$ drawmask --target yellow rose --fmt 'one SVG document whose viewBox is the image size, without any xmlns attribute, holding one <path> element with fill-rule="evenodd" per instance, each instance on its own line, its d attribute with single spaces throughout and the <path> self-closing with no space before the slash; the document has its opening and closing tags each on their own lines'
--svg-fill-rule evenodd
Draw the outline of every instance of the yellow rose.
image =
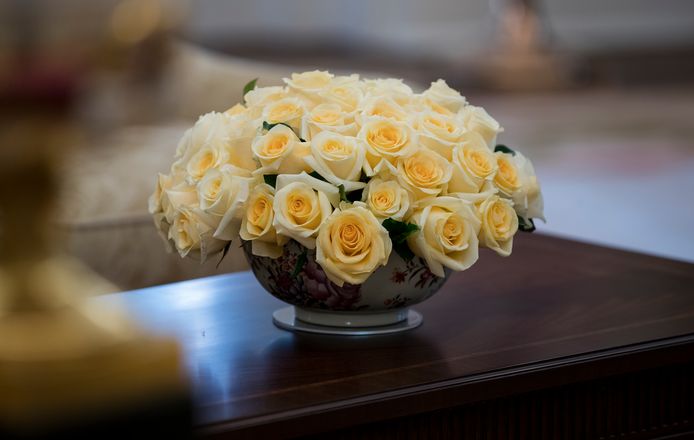
<svg viewBox="0 0 694 440">
<path fill-rule="evenodd" d="M 311 153 L 303 158 L 309 166 L 328 181 L 336 185 L 343 185 L 347 192 L 363 188 L 365 184 L 359 181 L 365 158 L 365 149 L 356 138 L 343 136 L 339 134 L 325 131 L 315 136 L 311 143 Z"/>
<path fill-rule="evenodd" d="M 277 179 L 275 198 L 273 204 L 274 216 L 273 225 L 278 233 L 294 239 L 304 246 L 310 249 L 315 248 L 315 239 L 322 224 L 332 211 L 333 207 L 339 203 L 339 190 L 331 184 L 314 178 L 305 173 L 295 175 L 279 175 Z"/>
<path fill-rule="evenodd" d="M 306 111 L 304 103 L 300 99 L 293 97 L 289 97 L 271 103 L 266 106 L 263 111 L 263 120 L 271 124 L 278 123 L 285 123 L 292 127 L 297 129 L 301 128 L 301 123 L 302 117 Z"/>
<path fill-rule="evenodd" d="M 410 195 L 396 180 L 384 180 L 379 177 L 374 177 L 368 183 L 362 194 L 362 199 L 374 215 L 381 221 L 387 218 L 391 218 L 400 221 L 408 214 L 410 206 Z"/>
<path fill-rule="evenodd" d="M 457 91 L 449 87 L 443 79 L 440 79 L 435 82 L 432 82 L 429 88 L 422 95 L 429 100 L 438 105 L 452 112 L 458 112 L 466 103 L 466 99 Z"/>
<path fill-rule="evenodd" d="M 455 118 L 446 116 L 431 111 L 422 113 L 417 120 L 417 125 L 419 133 L 419 140 L 421 144 L 431 149 L 450 161 L 454 146 L 460 141 L 465 131 Z"/>
<path fill-rule="evenodd" d="M 325 103 L 316 106 L 307 114 L 302 118 L 302 135 L 305 139 L 310 140 L 319 133 L 326 130 L 349 136 L 354 136 L 359 129 L 352 119 L 352 115 L 345 114 L 339 104 L 333 103 Z"/>
<path fill-rule="evenodd" d="M 392 248 L 392 244 L 387 231 L 373 214 L 360 203 L 352 205 L 344 203 L 338 208 L 327 219 L 321 228 L 317 239 L 316 252 L 316 261 L 323 268 L 329 280 L 342 287 L 345 282 L 351 284 L 361 284 L 380 266 L 386 266 Z"/>
<path fill-rule="evenodd" d="M 522 184 L 516 162 L 513 155 L 506 153 L 498 152 L 495 153 L 498 170 L 494 178 L 494 184 L 504 196 L 511 198 L 522 188 Z"/>
<path fill-rule="evenodd" d="M 364 166 L 367 175 L 371 176 L 377 173 L 383 166 L 387 166 L 391 171 L 395 171 L 394 165 L 399 157 L 409 154 L 415 150 L 417 145 L 417 139 L 416 135 L 408 125 L 393 120 L 381 118 L 374 118 L 367 121 L 362 127 L 357 136 L 364 144 L 367 150 L 366 159 Z"/>
<path fill-rule="evenodd" d="M 257 174 L 287 174 L 298 173 L 308 169 L 304 161 L 304 157 L 310 152 L 309 144 L 300 141 L 292 129 L 286 126 L 279 124 L 270 129 L 266 134 L 256 137 L 252 144 L 251 148 L 255 157 L 258 159 L 262 167 L 254 172 Z"/>
<path fill-rule="evenodd" d="M 432 273 L 440 277 L 445 277 L 444 267 L 458 271 L 466 270 L 478 260 L 478 235 L 480 228 L 480 222 L 468 203 L 455 197 L 439 197 L 434 199 L 424 207 L 413 214 L 408 221 L 417 225 L 420 229 L 415 233 L 409 236 L 407 241 L 410 248 L 416 255 L 424 259 Z"/>
<path fill-rule="evenodd" d="M 208 170 L 221 166 L 226 160 L 223 156 L 222 152 L 210 146 L 206 146 L 202 148 L 191 158 L 186 167 L 187 175 L 194 181 L 198 181 L 206 174 Z"/>
<path fill-rule="evenodd" d="M 282 254 L 282 247 L 286 242 L 288 238 L 277 234 L 273 224 L 274 216 L 273 207 L 275 190 L 270 186 L 263 183 L 256 186 L 250 194 L 246 205 L 245 214 L 242 220 L 239 234 L 242 239 L 247 241 L 251 241 L 253 255 L 277 258 Z"/>
<path fill-rule="evenodd" d="M 494 145 L 498 134 L 503 131 L 503 129 L 498 122 L 487 113 L 484 108 L 470 105 L 463 107 L 460 112 L 465 128 L 470 131 L 480 134 L 491 149 Z"/>
<path fill-rule="evenodd" d="M 439 195 L 443 190 L 451 178 L 452 172 L 452 166 L 445 158 L 434 152 L 428 149 L 420 147 L 411 154 L 403 157 L 398 161 L 397 170 L 398 170 L 397 177 L 399 182 L 414 195 L 416 200 Z"/>
<path fill-rule="evenodd" d="M 481 203 L 477 209 L 481 220 L 480 244 L 493 250 L 502 256 L 510 256 L 512 249 L 513 237 L 518 229 L 518 218 L 512 206 L 512 202 L 506 199 L 501 198 L 497 195 L 493 195 Z"/>
<path fill-rule="evenodd" d="M 341 108 L 338 104 L 321 104 L 313 108 L 308 116 L 308 121 L 326 126 L 338 126 L 344 124 L 344 115 Z"/>
<path fill-rule="evenodd" d="M 498 168 L 496 156 L 488 149 L 484 140 L 481 136 L 475 133 L 466 133 L 466 139 L 462 143 L 454 148 L 452 157 L 453 171 L 452 176 L 447 189 L 447 193 L 478 193 L 485 182 L 493 180 Z"/>
</svg>

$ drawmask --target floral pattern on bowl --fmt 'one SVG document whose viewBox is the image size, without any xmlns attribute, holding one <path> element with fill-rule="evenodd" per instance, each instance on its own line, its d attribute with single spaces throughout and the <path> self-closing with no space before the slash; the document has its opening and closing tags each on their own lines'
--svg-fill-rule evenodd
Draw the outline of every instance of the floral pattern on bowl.
<svg viewBox="0 0 694 440">
<path fill-rule="evenodd" d="M 446 270 L 446 277 L 438 277 L 429 270 L 423 259 L 415 257 L 407 262 L 395 253 L 391 254 L 387 265 L 379 268 L 362 285 L 353 285 L 346 283 L 341 287 L 331 282 L 315 259 L 315 249 L 308 249 L 292 239 L 284 247 L 282 255 L 276 259 L 252 255 L 250 242 L 243 242 L 244 253 L 257 279 L 266 290 L 278 299 L 295 306 L 322 311 L 347 312 L 380 312 L 408 307 L 425 300 L 430 297 L 440 289 L 449 277 L 450 271 Z"/>
</svg>

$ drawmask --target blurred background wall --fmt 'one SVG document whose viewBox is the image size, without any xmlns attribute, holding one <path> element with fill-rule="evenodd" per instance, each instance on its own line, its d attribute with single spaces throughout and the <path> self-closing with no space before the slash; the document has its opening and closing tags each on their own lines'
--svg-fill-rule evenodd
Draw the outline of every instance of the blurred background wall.
<svg viewBox="0 0 694 440">
<path fill-rule="evenodd" d="M 122 288 L 134 288 L 247 268 L 240 252 L 232 252 L 218 268 L 215 260 L 204 264 L 167 253 L 147 211 L 147 198 L 153 189 L 156 172 L 168 170 L 179 138 L 201 113 L 225 110 L 240 100 L 243 84 L 258 76 L 260 85 L 278 84 L 293 71 L 320 69 L 404 78 L 417 89 L 440 77 L 459 90 L 474 104 L 484 106 L 506 129 L 499 140 L 532 157 L 545 194 L 547 224 L 538 225 L 538 231 L 694 262 L 694 206 L 689 199 L 694 190 L 694 4 L 689 0 L 624 0 L 575 2 L 568 0 L 427 0 L 292 0 L 100 0 L 7 0 L 0 3 L 0 71 L 6 63 L 1 49 L 6 34 L 28 28 L 20 20 L 28 16 L 52 49 L 41 56 L 38 82 L 46 71 L 80 75 L 80 49 L 99 45 L 84 35 L 114 28 L 114 11 L 121 10 L 117 24 L 136 31 L 156 25 L 174 9 L 176 26 L 159 34 L 123 63 L 123 72 L 90 76 L 78 113 L 96 132 L 64 161 L 65 188 L 56 222 L 64 232 L 68 250 Z"/>
<path fill-rule="evenodd" d="M 340 67 L 348 67 L 346 60 L 359 60 L 364 64 L 386 69 L 390 66 L 408 68 L 420 72 L 432 64 L 445 68 L 451 64 L 474 67 L 500 40 L 500 27 L 504 10 L 515 2 L 505 0 L 428 0 L 369 0 L 339 1 L 299 0 L 295 1 L 267 0 L 252 1 L 192 0 L 184 36 L 198 43 L 244 56 L 300 64 L 312 59 Z M 550 43 L 554 51 L 586 58 L 587 65 L 582 66 L 590 78 L 630 81 L 688 80 L 694 72 L 694 3 L 687 0 L 623 0 L 597 1 L 546 0 L 524 2 L 535 9 L 541 22 L 543 42 Z M 461 71 L 456 76 L 470 78 L 472 73 Z M 640 63 L 647 58 L 655 62 L 651 64 Z"/>
<path fill-rule="evenodd" d="M 289 42 L 373 47 L 409 55 L 437 55 L 453 59 L 483 51 L 493 36 L 494 12 L 503 7 L 503 0 L 464 0 L 387 0 L 383 1 L 365 0 L 342 1 L 338 0 L 258 0 L 254 1 L 194 0 L 191 4 L 190 17 L 185 27 L 186 34 L 195 40 L 206 42 L 235 41 L 239 44 L 277 44 L 276 37 L 282 37 L 282 44 Z M 567 50 L 600 51 L 690 44 L 694 35 L 694 3 L 688 0 L 621 0 L 599 1 L 544 0 L 536 3 L 551 30 L 556 43 Z"/>
</svg>

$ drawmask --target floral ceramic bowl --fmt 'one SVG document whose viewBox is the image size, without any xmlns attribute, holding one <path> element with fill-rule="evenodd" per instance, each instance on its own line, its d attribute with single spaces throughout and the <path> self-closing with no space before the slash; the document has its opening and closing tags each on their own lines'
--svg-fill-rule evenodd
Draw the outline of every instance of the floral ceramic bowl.
<svg viewBox="0 0 694 440">
<path fill-rule="evenodd" d="M 322 268 L 315 262 L 315 250 L 311 250 L 292 240 L 285 245 L 281 256 L 276 259 L 252 255 L 250 242 L 244 242 L 243 247 L 247 259 L 256 277 L 262 286 L 275 297 L 294 306 L 296 318 L 307 323 L 340 327 L 367 327 L 394 324 L 407 319 L 408 307 L 428 299 L 441 288 L 448 278 L 450 271 L 446 270 L 446 277 L 442 278 L 433 274 L 422 259 L 415 257 L 407 262 L 395 253 L 391 254 L 387 265 L 378 269 L 361 285 L 345 284 L 341 287 L 328 280 Z"/>
</svg>

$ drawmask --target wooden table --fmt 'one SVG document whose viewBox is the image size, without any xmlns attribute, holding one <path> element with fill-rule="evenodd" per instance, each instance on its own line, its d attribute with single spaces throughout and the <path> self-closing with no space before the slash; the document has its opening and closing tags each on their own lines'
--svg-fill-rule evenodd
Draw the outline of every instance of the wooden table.
<svg viewBox="0 0 694 440">
<path fill-rule="evenodd" d="M 657 438 L 676 433 L 688 433 L 685 438 L 694 438 L 694 265 L 539 235 L 519 235 L 512 258 L 503 258 L 486 251 L 471 270 L 454 275 L 437 295 L 415 308 L 425 315 L 422 328 L 394 336 L 346 337 L 294 334 L 274 327 L 270 312 L 284 305 L 262 290 L 250 273 L 231 274 L 106 296 L 103 301 L 123 300 L 152 329 L 176 333 L 187 355 L 200 433 L 213 438 L 276 438 L 302 436 L 337 438 L 520 438 L 532 439 Z"/>
</svg>

